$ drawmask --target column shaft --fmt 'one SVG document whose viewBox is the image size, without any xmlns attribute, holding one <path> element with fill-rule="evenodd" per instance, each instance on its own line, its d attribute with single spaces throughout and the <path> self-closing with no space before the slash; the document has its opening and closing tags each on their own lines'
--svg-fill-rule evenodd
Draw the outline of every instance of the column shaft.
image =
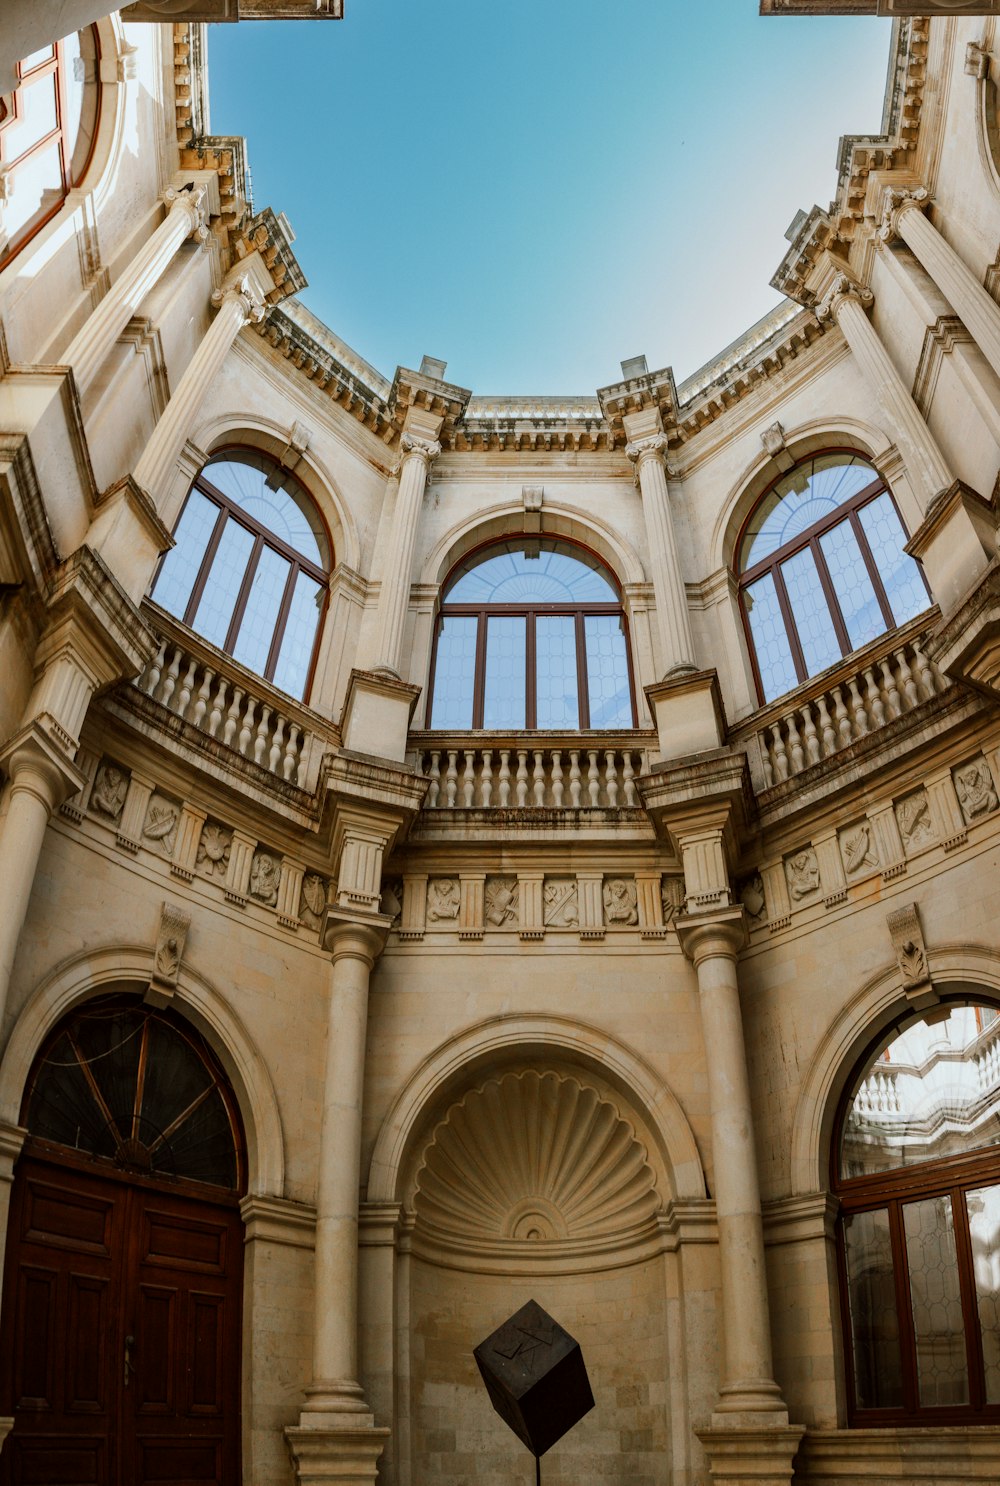
<svg viewBox="0 0 1000 1486">
<path fill-rule="evenodd" d="M 845 294 L 835 302 L 833 312 L 848 344 L 873 394 L 882 404 L 890 424 L 890 429 L 901 445 L 920 501 L 925 510 L 935 495 L 952 484 L 953 477 L 946 460 L 858 298 L 853 294 Z"/>
<path fill-rule="evenodd" d="M 906 202 L 895 217 L 896 231 L 930 275 L 963 322 L 995 372 L 1000 376 L 1000 308 L 950 245 L 927 218 L 916 202 Z"/>
<path fill-rule="evenodd" d="M 169 192 L 170 205 L 165 219 L 135 256 L 90 316 L 67 349 L 63 360 L 73 368 L 79 390 L 84 391 L 109 353 L 113 345 L 142 301 L 155 285 L 184 241 L 204 226 L 204 186 L 191 191 Z"/>
<path fill-rule="evenodd" d="M 664 669 L 665 674 L 679 667 L 694 666 L 694 647 L 689 615 L 670 507 L 670 494 L 662 453 L 650 449 L 638 456 L 638 475 L 651 564 Z"/>
<path fill-rule="evenodd" d="M 386 561 L 379 597 L 375 643 L 376 665 L 399 674 L 404 624 L 409 596 L 410 580 L 417 527 L 431 459 L 439 452 L 439 445 L 411 439 L 412 448 L 404 455 L 401 467 L 392 531 L 392 542 Z"/>
</svg>

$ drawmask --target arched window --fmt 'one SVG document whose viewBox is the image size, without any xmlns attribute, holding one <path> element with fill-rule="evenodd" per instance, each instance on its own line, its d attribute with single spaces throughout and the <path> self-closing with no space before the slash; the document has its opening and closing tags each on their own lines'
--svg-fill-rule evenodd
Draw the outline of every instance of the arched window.
<svg viewBox="0 0 1000 1486">
<path fill-rule="evenodd" d="M 4 266 L 58 210 L 70 189 L 82 183 L 93 152 L 100 106 L 99 43 L 97 27 L 90 26 L 31 55 L 18 65 L 18 83 L 10 110 L 0 117 L 0 269 Z"/>
<path fill-rule="evenodd" d="M 288 694 L 301 699 L 307 688 L 327 585 L 331 557 L 328 539 L 310 498 L 294 476 L 255 450 L 228 450 L 211 459 L 194 482 L 174 532 L 176 546 L 165 556 L 155 580 L 151 598 L 195 631 Z"/>
<path fill-rule="evenodd" d="M 571 544 L 522 535 L 471 554 L 453 571 L 446 584 L 439 618 L 432 676 L 430 726 L 439 729 L 595 729 L 632 728 L 635 724 L 626 630 L 620 597 L 611 575 L 591 552 Z"/>
<path fill-rule="evenodd" d="M 902 550 L 907 537 L 890 493 L 873 466 L 852 451 L 828 451 L 803 460 L 771 486 L 752 511 L 737 544 L 741 602 L 749 636 L 759 694 L 767 703 L 881 635 L 917 615 L 930 605 L 929 593 L 918 565 Z"/>
<path fill-rule="evenodd" d="M 857 1425 L 964 1422 L 1000 1423 L 1000 1024 L 995 1010 L 981 1005 L 949 1003 L 927 1014 L 907 1017 L 862 1060 L 839 1118 L 832 1178 L 841 1203 L 838 1238 L 851 1422 Z"/>
</svg>

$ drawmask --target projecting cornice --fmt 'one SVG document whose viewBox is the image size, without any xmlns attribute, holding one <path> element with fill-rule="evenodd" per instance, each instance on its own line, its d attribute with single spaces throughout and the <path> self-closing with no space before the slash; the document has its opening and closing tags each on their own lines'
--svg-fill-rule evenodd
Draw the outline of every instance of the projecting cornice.
<svg viewBox="0 0 1000 1486">
<path fill-rule="evenodd" d="M 615 445 L 626 441 L 623 418 L 630 413 L 651 410 L 658 412 L 664 428 L 669 433 L 677 420 L 678 396 L 672 368 L 668 367 L 654 372 L 646 372 L 598 390 L 598 399 Z"/>
<path fill-rule="evenodd" d="M 344 0 L 138 0 L 121 11 L 123 20 L 160 23 L 182 19 L 186 22 L 203 23 L 236 22 L 242 20 L 331 20 L 343 18 Z"/>
<path fill-rule="evenodd" d="M 884 17 L 981 16 L 1000 15 L 1000 0 L 760 0 L 760 14 L 764 16 L 823 15 L 876 15 Z"/>
<path fill-rule="evenodd" d="M 470 391 L 423 372 L 398 367 L 389 393 L 388 403 L 394 426 L 398 433 L 402 432 L 410 408 L 418 408 L 434 414 L 444 419 L 437 437 L 443 448 L 452 444 L 457 425 L 462 417 L 471 397 Z"/>
</svg>

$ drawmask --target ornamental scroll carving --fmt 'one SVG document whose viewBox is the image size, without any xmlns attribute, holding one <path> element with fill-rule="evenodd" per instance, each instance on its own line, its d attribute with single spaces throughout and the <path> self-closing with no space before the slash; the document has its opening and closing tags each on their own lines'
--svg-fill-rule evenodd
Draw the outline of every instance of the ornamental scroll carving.
<svg viewBox="0 0 1000 1486">
<path fill-rule="evenodd" d="M 682 875 L 673 875 L 664 878 L 661 883 L 661 903 L 663 922 L 666 927 L 670 927 L 679 913 L 683 910 L 685 902 L 685 881 Z"/>
</svg>

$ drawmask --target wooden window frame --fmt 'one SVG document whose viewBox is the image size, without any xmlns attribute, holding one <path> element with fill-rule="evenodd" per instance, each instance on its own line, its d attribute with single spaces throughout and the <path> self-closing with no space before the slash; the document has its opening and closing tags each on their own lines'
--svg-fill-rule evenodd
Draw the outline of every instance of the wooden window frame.
<svg viewBox="0 0 1000 1486">
<path fill-rule="evenodd" d="M 427 728 L 434 729 L 433 708 L 438 646 L 443 626 L 447 618 L 472 617 L 478 619 L 473 684 L 472 731 L 484 731 L 487 632 L 488 620 L 493 617 L 523 617 L 525 621 L 525 722 L 522 728 L 511 727 L 510 731 L 537 731 L 536 621 L 539 616 L 571 617 L 574 621 L 579 718 L 576 727 L 543 729 L 550 732 L 591 730 L 589 686 L 586 651 L 586 618 L 600 616 L 615 616 L 621 621 L 625 645 L 632 729 L 638 727 L 630 636 L 627 619 L 622 604 L 586 602 L 464 604 L 445 601 L 440 604 L 435 622 L 431 664 L 428 682 L 429 699 Z M 448 576 L 442 588 L 445 592 L 458 567 L 467 567 L 471 557 L 523 540 L 539 543 L 538 534 L 519 533 L 494 539 L 466 554 Z M 618 590 L 617 582 L 602 560 L 587 547 L 563 538 L 549 537 L 557 548 L 577 549 L 593 558 L 612 587 Z"/>
<path fill-rule="evenodd" d="M 767 705 L 747 604 L 747 589 L 770 573 L 789 645 L 798 685 L 811 680 L 781 568 L 785 562 L 807 548 L 811 552 L 842 657 L 850 655 L 857 647 L 851 644 L 837 594 L 819 539 L 828 532 L 847 521 L 851 526 L 888 632 L 899 627 L 859 518 L 860 510 L 884 494 L 889 496 L 904 532 L 906 527 L 889 485 L 872 469 L 873 479 L 869 484 L 830 513 L 750 567 L 738 573 L 739 608 L 759 702 Z M 772 492 L 793 470 L 785 470 L 775 479 L 755 502 L 740 530 L 736 543 L 737 563 L 751 518 Z M 796 462 L 795 469 L 830 454 L 844 454 L 867 463 L 857 450 L 846 448 L 827 448 Z M 917 567 L 931 603 L 932 597 L 919 562 Z"/>
</svg>

